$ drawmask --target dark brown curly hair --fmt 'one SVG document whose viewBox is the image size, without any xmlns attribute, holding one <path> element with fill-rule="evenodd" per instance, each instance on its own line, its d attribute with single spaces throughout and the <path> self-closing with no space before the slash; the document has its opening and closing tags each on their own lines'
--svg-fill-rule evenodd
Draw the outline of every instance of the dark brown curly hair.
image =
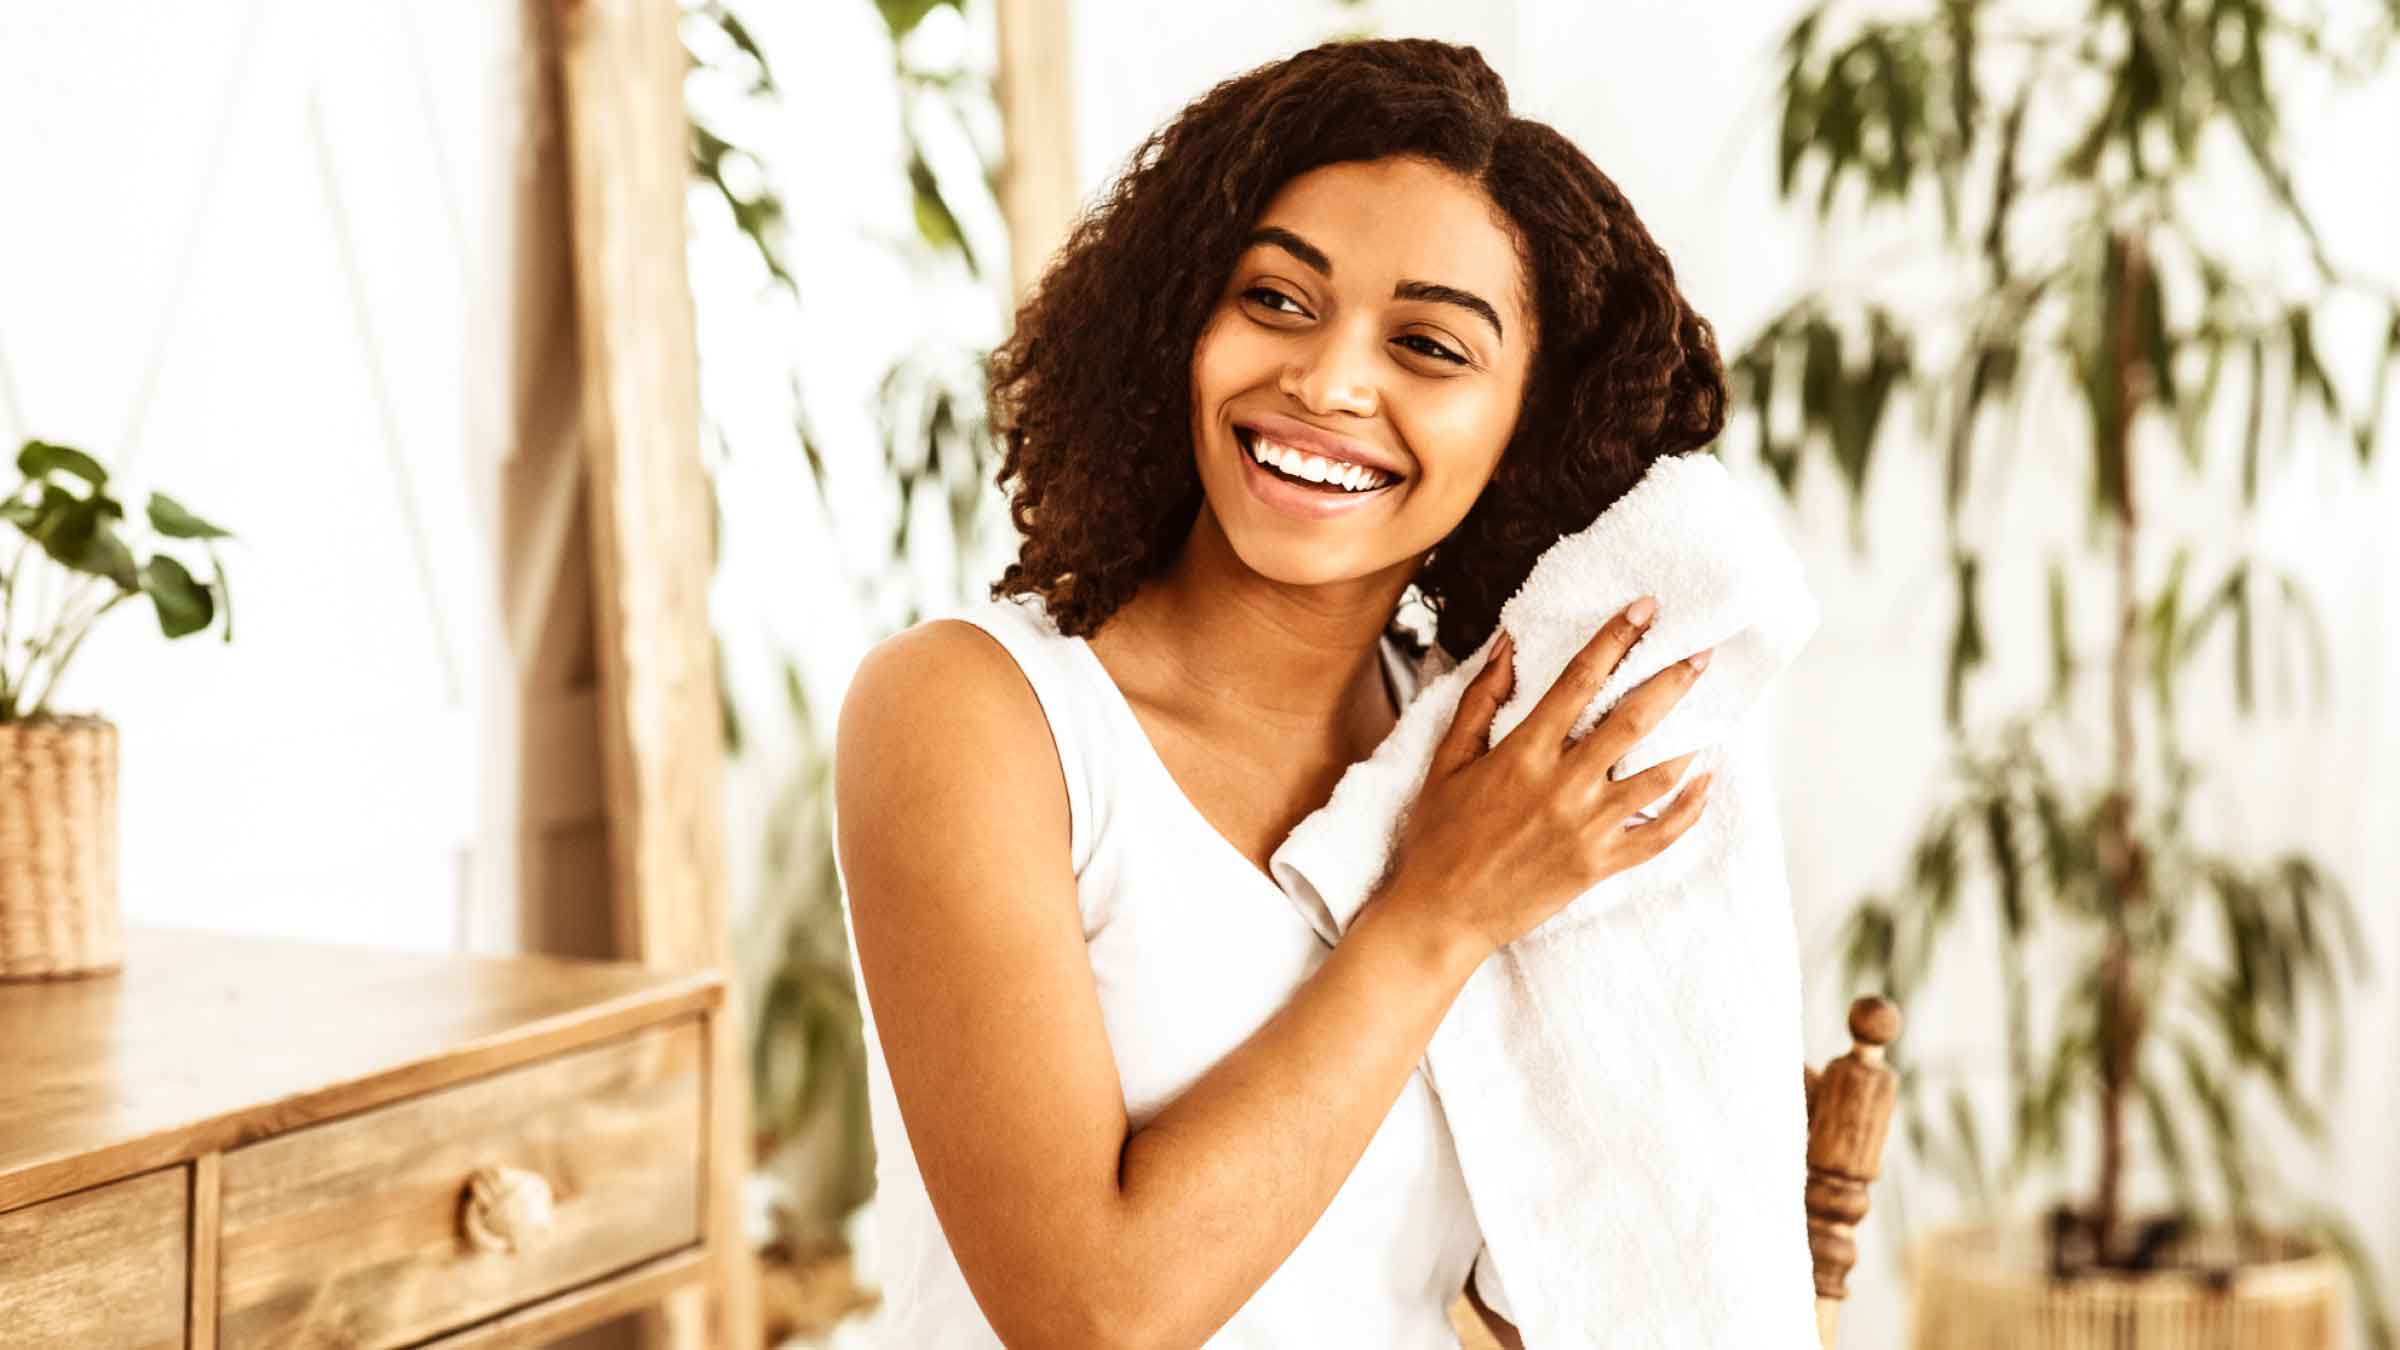
<svg viewBox="0 0 2400 1350">
<path fill-rule="evenodd" d="M 1409 155 L 1451 169 L 1484 189 L 1515 234 L 1538 331 L 1519 418 L 1488 485 L 1452 532 L 1430 551 L 1412 584 L 1436 619 L 1434 639 L 1455 660 L 1478 648 L 1542 551 L 1590 522 L 1638 481 L 1654 458 L 1705 448 L 1723 429 L 1727 393 L 1712 328 L 1681 296 L 1671 264 L 1613 182 L 1555 128 L 1511 114 L 1505 84 L 1473 47 L 1422 39 L 1331 41 L 1217 84 L 1145 140 L 1111 188 L 1083 213 L 985 369 L 992 427 L 1006 442 L 998 475 L 1023 543 L 990 595 L 1039 594 L 1062 633 L 1088 636 L 1177 554 L 1203 500 L 1189 426 L 1189 368 L 1197 339 L 1252 226 L 1287 180 L 1323 165 Z M 1414 653 L 1424 647 L 1394 616 L 1389 632 Z"/>
</svg>

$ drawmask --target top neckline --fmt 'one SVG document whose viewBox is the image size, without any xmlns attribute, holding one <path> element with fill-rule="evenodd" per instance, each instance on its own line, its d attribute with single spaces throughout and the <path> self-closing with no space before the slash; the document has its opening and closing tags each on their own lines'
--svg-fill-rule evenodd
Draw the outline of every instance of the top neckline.
<svg viewBox="0 0 2400 1350">
<path fill-rule="evenodd" d="M 1220 830 L 1192 800 L 1166 764 L 1122 689 L 1083 636 L 1072 637 L 1072 644 L 1080 653 L 1085 667 L 1106 692 L 1105 697 L 1138 746 L 1138 754 L 1150 766 L 1144 771 L 1153 773 L 1191 823 L 1239 867 L 1288 901 L 1290 896 L 1272 874 L 1273 865 L 1291 839 L 1289 832 L 1270 855 L 1268 870 L 1264 870 Z M 1406 659 L 1387 633 L 1378 634 L 1379 667 L 1396 715 L 1405 711 L 1407 701 L 1402 694 Z M 1292 920 L 1307 927 L 1305 918 L 1287 905 Z"/>
</svg>

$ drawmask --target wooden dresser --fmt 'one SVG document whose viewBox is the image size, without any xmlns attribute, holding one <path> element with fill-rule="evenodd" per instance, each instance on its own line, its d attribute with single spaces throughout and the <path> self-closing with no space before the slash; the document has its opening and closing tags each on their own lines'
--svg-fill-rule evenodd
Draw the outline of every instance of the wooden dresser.
<svg viewBox="0 0 2400 1350">
<path fill-rule="evenodd" d="M 537 1345 L 717 1277 L 706 1207 L 711 1035 L 722 1034 L 723 977 L 554 958 L 476 958 L 135 930 L 122 974 L 87 980 L 0 985 L 0 1343 L 10 1350 Z"/>
</svg>

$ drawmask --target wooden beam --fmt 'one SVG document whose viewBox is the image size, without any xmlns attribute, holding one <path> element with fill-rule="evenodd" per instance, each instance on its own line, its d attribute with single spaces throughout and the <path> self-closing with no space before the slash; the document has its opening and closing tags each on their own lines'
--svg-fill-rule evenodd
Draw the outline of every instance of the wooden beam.
<svg viewBox="0 0 2400 1350">
<path fill-rule="evenodd" d="M 601 700 L 600 732 L 619 952 L 665 968 L 731 967 L 718 689 L 707 603 L 713 551 L 710 491 L 700 456 L 694 317 L 684 263 L 688 128 L 681 92 L 686 63 L 674 0 L 553 0 L 557 18 L 581 365 L 582 438 L 587 464 Z M 679 1295 L 645 1339 L 675 1345 L 754 1347 L 759 1339 L 755 1264 L 741 1236 L 739 1194 L 749 1163 L 748 1103 L 737 1019 L 713 1018 L 710 1067 L 712 1124 L 706 1238 L 715 1270 L 697 1298 Z"/>
<path fill-rule="evenodd" d="M 1011 309 L 1029 293 L 1070 231 L 1079 200 L 1075 157 L 1069 0 L 999 0 L 996 11 L 999 54 L 995 94 L 1002 113 L 1004 158 L 998 178 L 998 197 L 1010 233 L 1012 273 Z"/>
</svg>

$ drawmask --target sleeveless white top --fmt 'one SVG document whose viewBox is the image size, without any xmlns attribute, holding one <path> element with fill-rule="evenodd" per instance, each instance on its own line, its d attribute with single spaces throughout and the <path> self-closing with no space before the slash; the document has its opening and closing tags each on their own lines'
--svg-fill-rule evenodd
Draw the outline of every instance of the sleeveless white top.
<svg viewBox="0 0 2400 1350">
<path fill-rule="evenodd" d="M 1070 847 L 1083 929 L 1131 1126 L 1141 1128 L 1276 1012 L 1330 954 L 1280 886 L 1202 817 L 1167 770 L 1118 687 L 1084 639 L 1063 636 L 1032 597 L 988 600 L 950 616 L 977 624 L 1009 650 L 1039 698 L 1060 759 L 1070 805 Z M 1448 1129 L 1422 1059 L 1365 1152 L 1313 1229 L 1269 1279 L 1206 1344 L 1210 1347 L 1275 1350 L 1331 1345 L 1457 1350 L 1446 1312 L 1484 1250 Z M 884 1301 L 865 1328 L 870 1344 L 951 1350 L 1000 1346 L 954 1260 L 915 1163 L 860 977 L 877 1186 L 871 1238 Z M 1388 637 L 1380 642 L 1386 670 L 1401 704 L 1415 693 L 1416 670 Z M 1490 1300 L 1495 1283 L 1478 1272 L 1479 1290 Z"/>
</svg>

